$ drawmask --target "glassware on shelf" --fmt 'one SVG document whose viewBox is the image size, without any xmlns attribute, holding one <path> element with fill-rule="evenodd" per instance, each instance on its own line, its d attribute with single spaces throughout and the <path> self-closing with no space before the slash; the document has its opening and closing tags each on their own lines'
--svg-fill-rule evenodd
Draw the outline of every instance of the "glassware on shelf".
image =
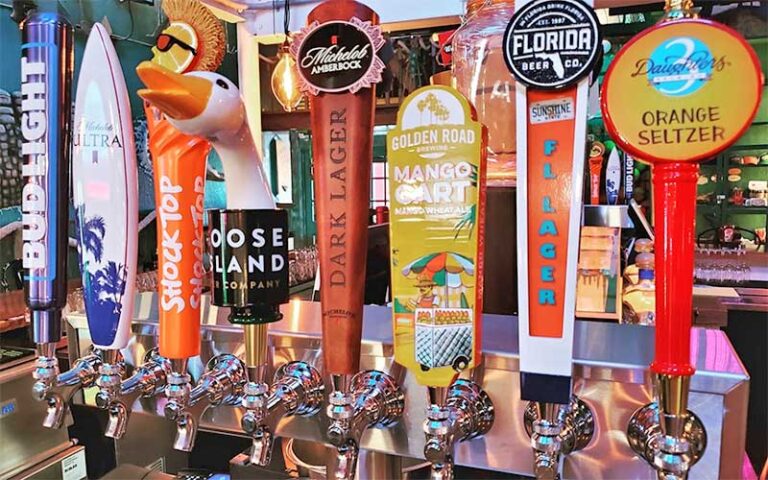
<svg viewBox="0 0 768 480">
<path fill-rule="evenodd" d="M 468 0 L 466 22 L 456 31 L 452 42 L 453 74 L 457 88 L 475 107 L 479 120 L 488 128 L 487 186 L 516 186 L 516 130 L 515 81 L 506 66 L 502 50 L 504 32 L 514 11 L 514 0 Z"/>
<path fill-rule="evenodd" d="M 735 248 L 698 248 L 696 252 L 705 256 L 697 258 L 694 269 L 694 278 L 697 283 L 716 285 L 742 285 L 748 283 L 751 278 L 751 268 L 745 259 L 746 253 L 746 249 L 742 246 Z"/>
</svg>

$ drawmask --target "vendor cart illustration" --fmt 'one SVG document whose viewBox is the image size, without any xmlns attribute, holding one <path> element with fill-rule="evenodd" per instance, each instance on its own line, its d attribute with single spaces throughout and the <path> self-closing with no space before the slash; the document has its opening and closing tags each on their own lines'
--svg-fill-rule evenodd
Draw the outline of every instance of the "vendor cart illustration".
<svg viewBox="0 0 768 480">
<path fill-rule="evenodd" d="M 424 370 L 440 367 L 449 366 L 459 372 L 467 367 L 471 360 L 473 348 L 473 310 L 469 304 L 465 292 L 468 286 L 462 282 L 462 274 L 470 276 L 474 275 L 474 265 L 470 259 L 454 252 L 443 252 L 426 255 L 412 262 L 403 269 L 403 275 L 417 274 L 418 297 L 409 301 L 409 307 L 413 308 L 415 316 L 415 358 Z"/>
</svg>

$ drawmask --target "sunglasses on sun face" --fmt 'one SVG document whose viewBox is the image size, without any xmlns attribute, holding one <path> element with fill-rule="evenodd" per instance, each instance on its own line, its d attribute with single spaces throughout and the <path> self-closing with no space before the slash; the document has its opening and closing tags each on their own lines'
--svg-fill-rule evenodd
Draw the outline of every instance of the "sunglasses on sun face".
<svg viewBox="0 0 768 480">
<path fill-rule="evenodd" d="M 156 45 L 159 51 L 164 52 L 168 52 L 175 44 L 181 48 L 190 52 L 194 55 L 196 55 L 196 49 L 190 45 L 175 37 L 167 33 L 163 33 L 158 36 L 156 41 Z"/>
</svg>

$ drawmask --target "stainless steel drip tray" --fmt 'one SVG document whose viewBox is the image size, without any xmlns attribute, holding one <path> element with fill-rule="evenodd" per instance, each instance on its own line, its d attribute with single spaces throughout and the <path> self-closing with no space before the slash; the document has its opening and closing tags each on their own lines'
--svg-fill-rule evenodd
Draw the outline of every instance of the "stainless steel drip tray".
<svg viewBox="0 0 768 480">
<path fill-rule="evenodd" d="M 578 320 L 575 331 L 574 392 L 592 408 L 597 420 L 595 437 L 585 449 L 565 459 L 564 478 L 657 478 L 651 467 L 634 455 L 627 443 L 625 433 L 631 414 L 652 399 L 648 367 L 654 351 L 653 328 Z M 741 456 L 733 453 L 743 451 L 749 378 L 723 331 L 698 329 L 692 331 L 692 355 L 697 371 L 691 382 L 690 408 L 700 416 L 709 434 L 709 444 L 701 460 L 693 467 L 691 478 L 703 479 L 734 478 L 740 476 Z M 490 432 L 483 437 L 456 445 L 456 463 L 477 468 L 531 475 L 533 457 L 522 421 L 525 404 L 519 397 L 519 348 L 516 316 L 483 315 L 483 364 L 468 374 L 485 388 L 495 404 L 496 420 Z M 392 362 L 391 311 L 386 307 L 366 306 L 364 316 L 361 369 L 387 370 L 400 380 L 406 393 L 406 411 L 399 425 L 387 430 L 370 430 L 362 439 L 362 448 L 408 457 L 423 458 L 424 433 L 422 427 L 427 401 L 426 388 L 417 384 L 413 376 Z M 293 301 L 283 307 L 284 319 L 269 328 L 274 368 L 290 360 L 306 360 L 322 370 L 321 339 L 321 312 L 319 303 Z M 243 356 L 242 328 L 226 323 L 227 310 L 211 306 L 204 296 L 201 355 L 190 361 L 190 373 L 198 379 L 207 360 L 218 353 L 228 352 Z M 141 294 L 137 297 L 136 320 L 133 326 L 134 337 L 123 353 L 129 364 L 140 362 L 144 351 L 157 346 L 157 310 L 155 294 Z M 327 418 L 321 413 L 312 418 L 284 418 L 278 429 L 278 435 L 312 441 L 324 441 Z M 207 409 L 201 425 L 203 429 L 240 435 L 240 409 L 226 406 Z M 69 321 L 81 350 L 89 343 L 84 315 L 72 314 Z M 162 411 L 163 398 L 135 403 L 134 410 L 155 414 Z"/>
</svg>

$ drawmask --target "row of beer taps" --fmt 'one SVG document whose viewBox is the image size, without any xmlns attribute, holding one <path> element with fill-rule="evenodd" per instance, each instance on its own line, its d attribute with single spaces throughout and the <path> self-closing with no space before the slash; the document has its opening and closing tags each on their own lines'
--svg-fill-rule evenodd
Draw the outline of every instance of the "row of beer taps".
<svg viewBox="0 0 768 480">
<path fill-rule="evenodd" d="M 86 309 L 95 350 L 76 360 L 70 370 L 59 372 L 55 349 L 60 336 L 61 305 L 31 306 L 38 353 L 34 398 L 48 403 L 44 426 L 58 429 L 67 422 L 67 405 L 77 391 L 97 386 L 96 405 L 108 412 L 107 436 L 118 439 L 126 434 L 131 409 L 139 398 L 164 397 L 164 416 L 177 425 L 174 449 L 192 451 L 203 414 L 210 407 L 225 405 L 242 408 L 241 427 L 253 440 L 248 460 L 255 465 L 268 466 L 279 421 L 287 416 L 313 416 L 322 409 L 327 387 L 317 365 L 295 360 L 280 366 L 270 382 L 268 324 L 281 320 L 280 305 L 288 301 L 287 214 L 276 209 L 236 85 L 213 72 L 178 73 L 145 61 L 136 70 L 146 88 L 138 93 L 146 101 L 157 184 L 159 268 L 164 277 L 159 283 L 158 304 L 160 327 L 159 349 L 152 349 L 129 377 L 121 353 L 130 338 L 135 288 L 137 193 L 136 178 L 109 187 L 126 193 L 126 206 L 112 209 L 105 235 L 110 236 L 110 224 L 121 225 L 123 236 L 108 237 L 126 255 L 121 260 L 128 268 L 122 296 L 110 315 L 99 316 Z M 344 269 L 334 272 L 321 267 L 321 303 L 323 310 L 323 366 L 331 387 L 327 396 L 328 442 L 336 448 L 335 479 L 354 479 L 363 432 L 370 428 L 387 428 L 396 424 L 405 411 L 405 396 L 396 374 L 375 370 L 359 371 L 365 256 L 351 249 L 366 249 L 367 196 L 353 196 L 351 181 L 343 203 L 317 202 L 318 233 L 321 255 L 339 244 L 329 230 L 330 219 L 344 218 L 349 251 Z M 229 321 L 244 328 L 245 359 L 226 352 L 210 358 L 201 377 L 194 382 L 187 365 L 200 354 L 202 257 L 202 200 L 206 158 L 210 145 L 219 152 L 227 179 L 227 209 L 208 211 L 212 263 L 249 265 L 249 256 L 268 255 L 271 266 L 254 273 L 247 268 L 213 270 L 212 304 L 230 309 Z M 453 479 L 455 444 L 489 433 L 495 419 L 493 401 L 479 384 L 460 378 L 447 387 L 430 387 L 424 426 L 425 439 L 424 456 L 432 464 L 432 479 Z M 586 447 L 594 432 L 594 417 L 588 406 L 574 395 L 569 402 L 531 402 L 523 415 L 534 453 L 534 471 L 538 478 L 559 478 L 563 456 Z M 664 406 L 663 412 L 676 411 L 674 418 L 665 416 L 660 423 L 658 409 L 646 408 L 636 422 L 635 449 L 649 452 L 664 478 L 683 478 L 705 445 L 682 440 L 683 433 L 703 427 L 677 405 Z M 357 129 L 372 131 L 373 91 L 369 88 L 353 95 L 326 96 L 323 107 L 337 123 L 354 122 Z M 117 59 L 105 28 L 95 24 L 84 53 L 101 47 Z M 371 135 L 349 136 L 347 148 L 352 154 L 371 156 Z M 329 132 L 328 120 L 312 114 L 313 141 L 340 137 Z M 662 381 L 663 400 L 678 399 L 687 395 L 687 385 Z M 370 170 L 349 164 L 346 175 L 357 184 L 369 185 Z M 322 157 L 328 149 L 318 143 L 314 168 L 319 178 L 330 178 Z M 359 3 L 347 2 L 352 10 L 343 13 L 374 21 L 374 12 Z M 80 191 L 85 210 L 104 208 L 103 199 Z M 76 151 L 73 172 L 75 185 L 95 172 L 79 167 Z M 249 286 L 258 276 L 271 279 L 267 294 Z M 177 238 L 182 245 L 179 255 L 166 254 L 168 238 Z M 121 168 L 136 173 L 135 153 L 129 151 Z M 340 294 L 333 290 L 337 273 L 349 283 Z M 248 243 L 244 238 L 259 230 L 268 241 Z M 314 13 L 320 21 L 331 15 L 327 3 Z M 87 88 L 88 73 L 83 70 L 78 88 Z M 47 19 L 25 25 L 28 35 Z M 332 187 L 317 181 L 319 193 Z M 331 342 L 330 335 L 339 335 L 341 343 Z M 86 298 L 93 284 L 85 281 Z M 121 76 L 119 64 L 112 77 Z M 66 180 L 58 188 L 66 192 Z"/>
</svg>

